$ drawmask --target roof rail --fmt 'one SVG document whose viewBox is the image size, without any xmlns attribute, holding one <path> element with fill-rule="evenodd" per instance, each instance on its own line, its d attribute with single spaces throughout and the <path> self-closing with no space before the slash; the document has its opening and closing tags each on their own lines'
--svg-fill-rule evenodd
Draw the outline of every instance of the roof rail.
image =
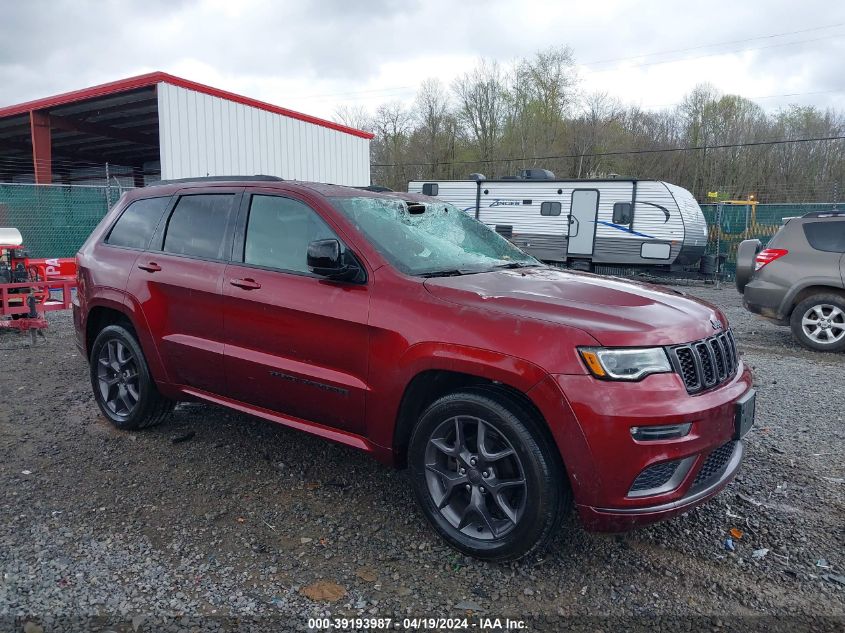
<svg viewBox="0 0 845 633">
<path fill-rule="evenodd" d="M 362 186 L 352 187 L 361 190 L 365 190 L 367 191 L 380 193 L 383 192 L 393 192 L 393 190 L 387 187 L 378 185 L 370 185 L 366 186 Z"/>
<path fill-rule="evenodd" d="M 215 182 L 238 181 L 283 181 L 284 179 L 280 177 L 268 175 L 234 175 L 230 176 L 218 176 L 192 177 L 157 181 L 146 186 L 152 186 L 173 184 L 199 182 Z"/>
<path fill-rule="evenodd" d="M 836 208 L 826 211 L 817 211 L 809 212 L 800 217 L 807 218 L 817 218 L 836 217 L 840 217 L 845 216 L 845 210 L 841 210 Z"/>
</svg>

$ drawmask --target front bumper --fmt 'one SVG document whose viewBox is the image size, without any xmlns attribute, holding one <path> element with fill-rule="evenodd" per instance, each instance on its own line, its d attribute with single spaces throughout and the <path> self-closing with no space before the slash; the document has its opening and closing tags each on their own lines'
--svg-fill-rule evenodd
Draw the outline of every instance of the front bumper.
<svg viewBox="0 0 845 633">
<path fill-rule="evenodd" d="M 579 427 L 579 438 L 551 426 L 569 474 L 575 501 L 586 528 L 598 531 L 618 531 L 660 520 L 684 512 L 716 494 L 729 483 L 738 471 L 744 450 L 743 442 L 735 438 L 735 404 L 752 388 L 752 375 L 741 361 L 733 377 L 715 389 L 695 395 L 688 395 L 679 375 L 673 373 L 655 374 L 635 383 L 598 381 L 587 375 L 557 375 L 554 379 Z M 689 432 L 682 437 L 663 440 L 635 440 L 631 427 L 669 426 L 690 423 Z M 634 482 L 650 468 L 673 463 L 678 465 L 667 485 L 637 491 Z M 589 459 L 572 455 L 572 446 L 588 447 Z"/>
<path fill-rule="evenodd" d="M 579 506 L 579 513 L 584 524 L 589 529 L 595 531 L 620 532 L 639 526 L 661 521 L 683 513 L 706 501 L 717 494 L 733 480 L 739 470 L 744 453 L 744 445 L 742 440 L 737 440 L 734 445 L 730 459 L 720 474 L 701 487 L 694 486 L 682 497 L 676 500 L 648 506 L 619 508 L 599 508 L 588 506 Z"/>
</svg>

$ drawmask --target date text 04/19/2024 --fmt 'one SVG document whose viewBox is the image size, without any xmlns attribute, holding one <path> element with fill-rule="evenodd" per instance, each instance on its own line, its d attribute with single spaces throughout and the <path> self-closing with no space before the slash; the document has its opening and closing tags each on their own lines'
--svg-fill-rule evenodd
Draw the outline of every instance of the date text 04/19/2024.
<svg viewBox="0 0 845 633">
<path fill-rule="evenodd" d="M 391 630 L 417 630 L 421 631 L 436 630 L 472 630 L 495 631 L 527 630 L 525 620 L 493 617 L 480 617 L 476 619 L 462 618 L 413 617 L 395 621 L 391 618 L 312 618 L 308 620 L 308 629 L 313 630 Z"/>
</svg>

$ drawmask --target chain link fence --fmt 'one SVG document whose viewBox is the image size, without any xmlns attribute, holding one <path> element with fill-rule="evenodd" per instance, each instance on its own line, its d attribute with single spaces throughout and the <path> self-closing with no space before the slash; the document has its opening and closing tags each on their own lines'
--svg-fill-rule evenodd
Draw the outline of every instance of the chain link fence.
<svg viewBox="0 0 845 633">
<path fill-rule="evenodd" d="M 120 185 L 41 185 L 0 183 L 0 227 L 13 227 L 20 230 L 26 246 L 33 257 L 72 257 L 93 229 L 127 188 Z M 764 247 L 788 217 L 799 216 L 815 211 L 828 211 L 838 207 L 845 210 L 845 206 L 832 203 L 807 203 L 803 204 L 760 204 L 754 205 L 722 204 L 721 214 L 717 213 L 719 204 L 701 204 L 708 226 L 708 244 L 706 253 L 712 255 L 720 254 L 724 259 L 723 275 L 731 276 L 735 271 L 737 245 L 745 239 L 760 239 Z"/>
<path fill-rule="evenodd" d="M 72 257 L 98 223 L 126 189 L 120 186 L 0 184 L 0 227 L 12 227 L 20 230 L 26 247 L 32 257 Z"/>
</svg>

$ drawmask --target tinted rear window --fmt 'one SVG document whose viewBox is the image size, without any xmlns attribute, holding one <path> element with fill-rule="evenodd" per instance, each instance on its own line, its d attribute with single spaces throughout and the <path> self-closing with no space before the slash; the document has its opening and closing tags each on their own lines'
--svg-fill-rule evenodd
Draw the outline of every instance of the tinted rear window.
<svg viewBox="0 0 845 633">
<path fill-rule="evenodd" d="M 170 200 L 170 197 L 161 197 L 138 200 L 132 203 L 125 209 L 107 237 L 106 242 L 111 245 L 133 248 L 144 249 L 148 247 L 152 236 Z"/>
<path fill-rule="evenodd" d="M 227 242 L 226 236 L 234 198 L 233 194 L 184 195 L 179 200 L 168 222 L 163 251 L 171 253 L 213 259 L 224 259 L 224 249 Z"/>
<path fill-rule="evenodd" d="M 833 221 L 831 222 L 808 222 L 803 225 L 803 229 L 806 237 L 810 245 L 816 250 L 845 253 L 845 221 Z"/>
</svg>

